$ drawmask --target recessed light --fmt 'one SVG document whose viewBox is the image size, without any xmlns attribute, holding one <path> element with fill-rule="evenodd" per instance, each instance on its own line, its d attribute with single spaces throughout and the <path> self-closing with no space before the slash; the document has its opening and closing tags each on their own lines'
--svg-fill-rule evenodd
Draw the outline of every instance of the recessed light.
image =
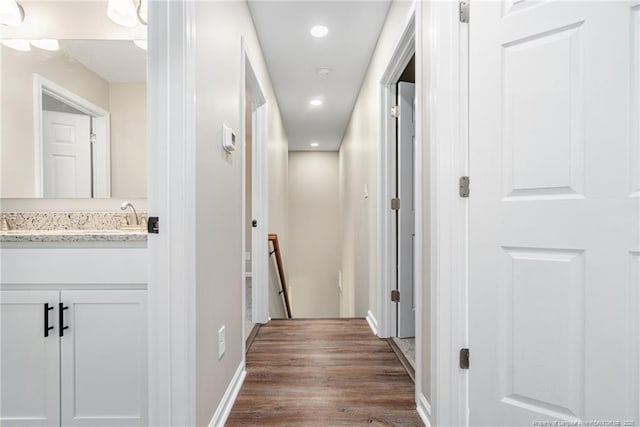
<svg viewBox="0 0 640 427">
<path fill-rule="evenodd" d="M 311 142 L 310 145 L 312 147 L 318 147 L 319 145 L 319 143 L 317 142 Z"/>
<path fill-rule="evenodd" d="M 313 36 L 317 38 L 321 38 L 326 36 L 329 32 L 327 27 L 323 25 L 314 25 L 310 30 L 310 34 Z"/>
<path fill-rule="evenodd" d="M 134 40 L 133 43 L 138 47 L 146 51 L 148 46 L 148 44 L 147 40 Z"/>
<path fill-rule="evenodd" d="M 324 102 L 320 99 L 313 99 L 308 103 L 312 106 L 321 106 L 323 103 Z"/>
<path fill-rule="evenodd" d="M 11 40 L 2 40 L 2 44 L 6 46 L 15 50 L 22 51 L 30 51 L 31 49 L 29 41 L 25 40 L 9 39 Z"/>
<path fill-rule="evenodd" d="M 48 51 L 58 51 L 59 49 L 59 44 L 57 40 L 53 39 L 43 39 L 39 40 L 32 40 L 30 41 L 31 45 L 32 45 L 40 49 Z"/>
</svg>

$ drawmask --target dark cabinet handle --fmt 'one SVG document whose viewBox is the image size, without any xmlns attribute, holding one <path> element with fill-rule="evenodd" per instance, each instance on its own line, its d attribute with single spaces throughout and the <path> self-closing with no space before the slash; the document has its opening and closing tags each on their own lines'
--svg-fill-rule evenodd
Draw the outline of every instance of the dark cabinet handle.
<svg viewBox="0 0 640 427">
<path fill-rule="evenodd" d="M 49 311 L 54 309 L 54 307 L 50 307 L 48 303 L 44 303 L 44 337 L 48 337 L 49 335 L 49 331 L 53 329 L 55 328 L 53 326 L 49 326 Z"/>
<path fill-rule="evenodd" d="M 64 336 L 64 330 L 68 329 L 69 327 L 68 326 L 64 326 L 64 311 L 68 309 L 70 307 L 64 305 L 63 303 L 59 303 L 59 321 L 60 337 Z"/>
</svg>

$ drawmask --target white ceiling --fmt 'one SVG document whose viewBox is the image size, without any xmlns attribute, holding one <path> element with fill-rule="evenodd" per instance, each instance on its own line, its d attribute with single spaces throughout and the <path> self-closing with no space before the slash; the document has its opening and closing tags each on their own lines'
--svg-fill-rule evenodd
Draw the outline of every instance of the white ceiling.
<svg viewBox="0 0 640 427">
<path fill-rule="evenodd" d="M 249 6 L 269 71 L 288 137 L 290 151 L 316 150 L 333 151 L 339 148 L 356 99 L 390 4 L 389 0 L 357 1 L 287 1 L 249 0 Z M 311 27 L 319 24 L 327 26 L 330 32 L 323 38 L 313 38 L 309 32 Z M 333 71 L 326 77 L 319 76 L 316 70 L 320 67 L 329 67 Z M 324 103 L 319 107 L 309 106 L 309 100 L 320 97 Z M 314 149 L 309 145 L 311 141 L 318 141 L 319 147 Z"/>
<path fill-rule="evenodd" d="M 105 80 L 112 83 L 135 83 L 146 82 L 147 63 L 145 51 L 135 46 L 131 40 L 60 40 L 60 50 L 64 52 L 97 74 Z"/>
</svg>

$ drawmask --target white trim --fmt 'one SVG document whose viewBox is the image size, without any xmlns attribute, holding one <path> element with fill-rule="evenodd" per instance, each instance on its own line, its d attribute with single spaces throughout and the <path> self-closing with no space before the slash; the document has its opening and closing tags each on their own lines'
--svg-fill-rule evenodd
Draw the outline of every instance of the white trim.
<svg viewBox="0 0 640 427">
<path fill-rule="evenodd" d="M 208 425 L 210 427 L 223 427 L 225 424 L 242 386 L 246 376 L 246 372 L 244 362 L 242 362 L 236 371 L 233 378 L 223 396 L 213 416 Z"/>
<path fill-rule="evenodd" d="M 241 150 L 242 176 L 242 212 L 243 224 L 246 224 L 246 184 L 245 179 L 246 173 L 245 149 L 244 145 L 246 129 L 245 119 L 246 95 L 250 95 L 252 102 L 252 201 L 253 219 L 256 219 L 258 224 L 254 231 L 252 238 L 251 270 L 252 284 L 252 322 L 257 323 L 267 323 L 269 306 L 268 295 L 268 232 L 268 195 L 267 108 L 267 101 L 261 84 L 255 73 L 249 57 L 249 52 L 245 39 L 241 36 L 241 76 L 242 82 L 240 94 L 241 116 L 241 141 L 243 141 Z M 242 298 L 242 316 L 244 321 L 246 302 L 245 287 L 243 287 Z M 242 238 L 242 254 L 246 253 L 246 240 L 245 229 L 243 225 Z M 246 278 L 246 263 L 243 255 L 242 266 Z"/>
<path fill-rule="evenodd" d="M 394 303 L 389 298 L 394 282 L 392 273 L 394 269 L 395 260 L 389 246 L 394 242 L 393 235 L 395 227 L 390 208 L 390 200 L 392 196 L 391 185 L 393 179 L 392 174 L 394 158 L 392 143 L 395 138 L 395 121 L 391 119 L 390 110 L 395 103 L 396 83 L 415 51 L 415 2 L 411 9 L 386 70 L 380 78 L 379 93 L 379 119 L 378 156 L 378 260 L 378 311 L 380 323 L 379 333 L 381 338 L 387 338 L 395 335 L 396 323 Z M 416 225 L 420 213 L 416 209 Z M 418 177 L 418 169 L 414 176 Z M 415 187 L 416 192 L 420 189 Z"/>
<path fill-rule="evenodd" d="M 420 394 L 417 399 L 416 404 L 417 402 L 417 411 L 419 415 L 425 426 L 429 427 L 432 425 L 431 420 L 431 407 L 425 396 L 422 394 Z"/>
<path fill-rule="evenodd" d="M 151 215 L 160 216 L 160 234 L 149 234 L 148 244 L 149 256 L 149 316 L 148 320 L 149 396 L 149 426 L 183 426 L 196 425 L 196 316 L 195 245 L 196 238 L 195 179 L 196 147 L 195 124 L 195 2 L 171 2 L 151 1 L 149 5 L 149 15 L 148 84 L 148 139 L 154 143 L 148 145 L 148 175 L 149 189 L 148 210 Z"/>
<path fill-rule="evenodd" d="M 93 149 L 92 167 L 93 181 L 93 197 L 100 198 L 109 198 L 111 194 L 110 185 L 111 181 L 110 172 L 110 113 L 78 95 L 38 74 L 33 74 L 34 134 L 34 165 L 35 186 L 34 191 L 35 197 L 44 197 L 43 152 L 42 105 L 42 97 L 43 93 L 92 117 L 94 122 L 94 127 L 93 131 L 96 136 L 96 142 Z"/>
<path fill-rule="evenodd" d="M 426 216 L 423 201 L 425 182 L 423 172 L 424 167 L 423 163 L 425 144 L 429 150 L 430 138 L 424 131 L 424 111 L 426 103 L 429 98 L 429 87 L 426 82 L 422 65 L 426 62 L 424 57 L 425 51 L 423 44 L 423 3 L 419 0 L 415 7 L 414 15 L 415 23 L 414 45 L 415 55 L 415 94 L 416 98 L 415 105 L 415 155 L 414 168 L 415 180 L 414 184 L 415 210 L 415 237 L 414 270 L 414 299 L 419 302 L 415 306 L 415 358 L 416 362 L 415 379 L 415 396 L 417 408 L 429 408 L 428 413 L 429 423 L 424 423 L 430 426 L 430 406 L 423 393 L 423 373 L 424 369 L 423 360 L 424 356 L 422 351 L 424 339 L 423 333 L 424 311 L 424 244 L 425 240 L 424 225 Z M 423 417 L 419 409 L 419 415 Z"/>
<path fill-rule="evenodd" d="M 367 314 L 366 319 L 374 335 L 379 336 L 378 333 L 379 329 L 378 326 L 378 322 L 371 310 L 368 310 Z"/>
<path fill-rule="evenodd" d="M 434 425 L 468 426 L 468 371 L 460 370 L 457 365 L 459 349 L 467 346 L 468 218 L 468 199 L 460 198 L 456 192 L 458 177 L 468 175 L 467 99 L 468 93 L 467 83 L 468 31 L 467 25 L 459 22 L 458 2 L 429 2 L 429 21 L 425 23 L 425 28 L 429 28 L 429 45 L 422 48 L 430 53 L 429 68 L 426 72 L 430 93 L 428 111 L 430 150 L 430 240 L 431 244 L 430 267 L 431 331 L 431 391 L 432 421 Z"/>
</svg>

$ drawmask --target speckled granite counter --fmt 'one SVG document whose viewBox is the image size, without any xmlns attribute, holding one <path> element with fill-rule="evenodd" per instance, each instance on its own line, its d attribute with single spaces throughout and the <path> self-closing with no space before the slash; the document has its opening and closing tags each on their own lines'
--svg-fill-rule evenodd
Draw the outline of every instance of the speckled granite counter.
<svg viewBox="0 0 640 427">
<path fill-rule="evenodd" d="M 6 230 L 0 231 L 0 243 L 39 242 L 141 242 L 147 241 L 147 232 L 143 229 L 121 229 L 126 222 L 126 213 L 82 212 L 58 212 L 52 213 L 46 212 L 34 212 L 32 213 L 2 213 L 2 221 L 6 221 Z"/>
</svg>

